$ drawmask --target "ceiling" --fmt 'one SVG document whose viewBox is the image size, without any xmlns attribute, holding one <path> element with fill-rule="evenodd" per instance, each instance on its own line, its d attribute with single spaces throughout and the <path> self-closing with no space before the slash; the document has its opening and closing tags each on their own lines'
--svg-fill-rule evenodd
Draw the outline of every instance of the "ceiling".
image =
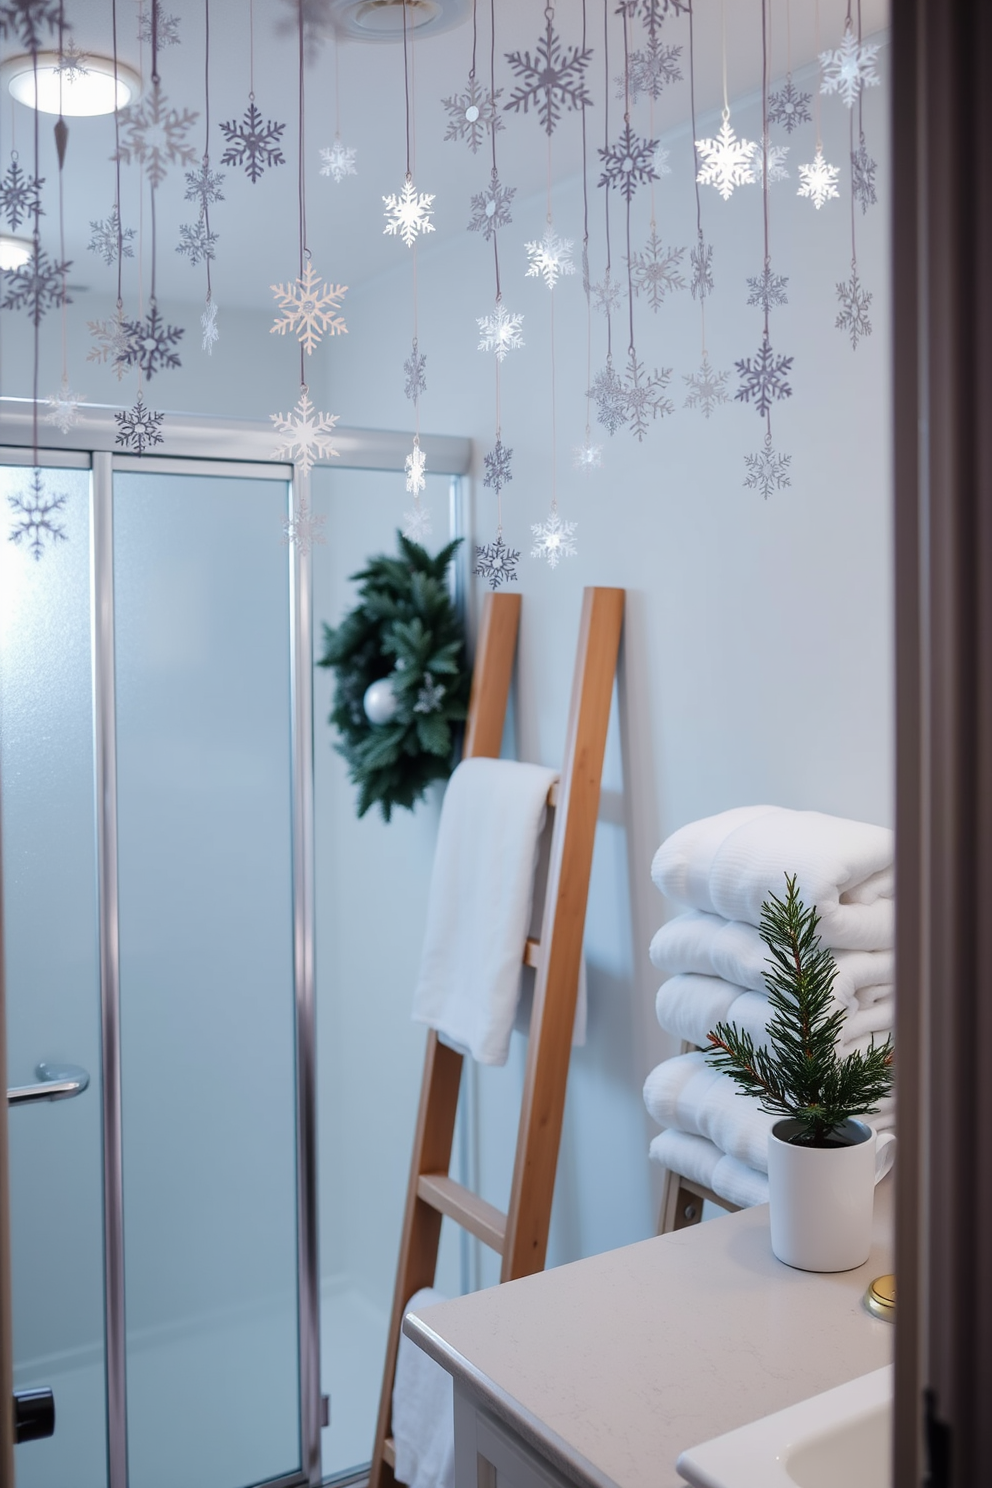
<svg viewBox="0 0 992 1488">
<path fill-rule="evenodd" d="M 403 45 L 344 41 L 337 46 L 338 99 L 334 45 L 330 40 L 315 48 L 305 72 L 305 190 L 309 244 L 321 276 L 355 287 L 401 262 L 407 253 L 398 239 L 383 236 L 382 195 L 401 190 L 405 169 Z M 241 117 L 249 101 L 249 0 L 210 0 L 210 151 L 213 168 L 225 170 L 224 200 L 211 209 L 211 229 L 219 235 L 213 271 L 214 296 L 223 306 L 270 307 L 269 284 L 295 277 L 298 261 L 298 184 L 299 74 L 294 0 L 253 0 L 256 102 L 265 119 L 284 123 L 285 165 L 270 169 L 253 185 L 241 169 L 219 165 L 225 142 L 218 124 Z M 435 195 L 435 235 L 424 248 L 466 229 L 470 197 L 488 182 L 490 160 L 486 147 L 474 156 L 463 141 L 444 141 L 447 116 L 440 100 L 466 88 L 472 48 L 471 8 L 454 1 L 470 18 L 440 35 L 424 35 L 411 46 L 415 185 Z M 117 271 L 87 249 L 91 221 L 107 217 L 115 199 L 114 120 L 71 119 L 64 177 L 65 239 L 77 304 L 86 290 L 114 295 Z M 728 87 L 732 100 L 761 88 L 761 0 L 695 0 L 694 25 L 697 117 L 718 108 L 721 101 L 721 19 L 725 10 Z M 161 48 L 158 71 L 170 105 L 200 113 L 188 136 L 200 157 L 204 147 L 204 0 L 164 0 L 164 14 L 177 16 L 180 44 Z M 180 223 L 195 221 L 196 209 L 184 200 L 184 169 L 174 166 L 156 194 L 158 299 L 202 302 L 206 270 L 176 253 Z M 545 188 L 548 170 L 547 139 L 533 115 L 506 114 L 497 139 L 500 180 L 517 188 L 518 201 Z M 688 17 L 675 14 L 664 23 L 664 43 L 684 47 L 680 60 L 687 80 L 670 85 L 653 108 L 645 97 L 631 110 L 634 130 L 659 134 L 689 121 Z M 495 0 L 497 81 L 506 102 L 512 82 L 504 53 L 534 47 L 544 29 L 541 0 Z M 787 3 L 790 10 L 792 66 L 797 71 L 816 57 L 814 0 L 769 0 L 774 75 L 781 78 L 787 66 Z M 595 106 L 587 111 L 591 171 L 604 126 L 603 0 L 586 0 L 592 60 L 587 73 Z M 66 0 L 66 21 L 82 51 L 111 55 L 111 0 Z M 141 286 L 148 294 L 151 258 L 149 193 L 136 165 L 124 165 L 121 188 L 123 224 L 142 235 Z M 46 178 L 42 243 L 53 255 L 58 250 L 57 163 L 50 115 L 40 117 L 40 170 Z M 551 173 L 559 181 L 582 170 L 580 115 L 565 113 L 552 139 Z M 33 160 L 33 112 L 5 97 L 0 116 L 0 155 L 4 163 L 13 138 L 25 166 Z M 337 105 L 343 142 L 357 150 L 357 175 L 338 184 L 319 174 L 319 149 L 333 140 Z M 119 57 L 149 76 L 149 47 L 137 43 L 137 0 L 117 0 Z M 846 0 L 819 0 L 821 47 L 837 46 L 843 31 Z M 566 44 L 578 43 L 582 30 L 581 0 L 558 0 L 556 26 Z M 614 0 L 605 0 L 610 30 L 610 76 L 622 71 L 622 28 Z M 488 79 L 490 2 L 479 0 L 479 76 Z M 865 36 L 886 26 L 887 0 L 861 0 Z M 138 258 L 125 264 L 124 297 L 129 304 L 138 288 Z M 610 133 L 622 125 L 621 107 L 610 88 Z M 318 16 L 333 0 L 304 0 L 306 10 Z M 644 36 L 639 22 L 631 22 L 632 35 Z"/>
</svg>

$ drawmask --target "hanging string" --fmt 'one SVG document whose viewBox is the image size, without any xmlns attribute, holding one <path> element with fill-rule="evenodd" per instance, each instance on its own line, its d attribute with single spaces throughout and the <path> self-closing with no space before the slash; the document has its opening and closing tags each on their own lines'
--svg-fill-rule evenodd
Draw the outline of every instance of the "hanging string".
<svg viewBox="0 0 992 1488">
<path fill-rule="evenodd" d="M 334 71 L 335 81 L 335 139 L 340 139 L 340 85 L 339 62 L 339 45 L 337 35 L 335 31 L 333 38 Z"/>
<path fill-rule="evenodd" d="M 151 272 L 150 303 L 154 306 L 157 299 L 156 289 L 157 279 L 157 239 L 156 216 L 156 184 L 151 180 L 150 187 L 151 250 Z M 155 0 L 151 0 L 151 17 L 152 81 L 154 86 L 158 86 L 160 80 L 158 72 L 158 30 L 159 8 Z"/>
<path fill-rule="evenodd" d="M 307 243 L 305 181 L 305 58 L 303 12 L 302 0 L 298 0 L 298 79 L 299 101 L 298 154 L 299 255 L 299 277 L 302 282 L 304 275 L 305 259 L 310 258 Z M 305 347 L 300 342 L 300 386 L 306 391 L 305 360 Z"/>
<path fill-rule="evenodd" d="M 604 0 L 603 14 L 604 50 L 604 153 L 608 153 L 610 148 L 609 129 L 610 78 L 609 69 L 609 0 Z M 603 194 L 604 198 L 606 253 L 605 283 L 608 291 L 611 275 L 610 190 L 606 189 Z M 607 366 L 612 368 L 612 314 L 610 306 L 610 296 L 608 292 L 604 297 L 607 327 Z"/>
<path fill-rule="evenodd" d="M 117 230 L 117 309 L 119 317 L 123 307 L 122 288 L 123 232 L 121 214 L 121 165 L 119 111 L 115 106 L 114 115 L 116 175 L 115 196 L 115 211 Z M 117 98 L 118 78 L 117 5 L 117 0 L 112 0 L 112 35 L 115 102 Z"/>
<path fill-rule="evenodd" d="M 821 121 L 820 92 L 820 83 L 818 78 L 815 90 L 814 107 L 816 143 L 817 154 L 822 152 Z M 815 18 L 815 49 L 818 59 L 821 51 L 820 35 L 820 7 L 819 0 L 815 0 L 814 14 Z"/>
<path fill-rule="evenodd" d="M 722 117 L 724 122 L 728 121 L 730 116 L 728 90 L 726 31 L 726 19 L 725 0 L 721 0 L 721 42 L 722 64 L 722 80 L 723 102 Z"/>
<path fill-rule="evenodd" d="M 254 33 L 253 10 L 253 0 L 249 0 L 249 34 L 250 56 L 250 87 L 249 98 L 250 102 L 254 102 L 255 97 L 254 88 Z"/>
<path fill-rule="evenodd" d="M 158 39 L 159 7 L 158 0 L 151 0 L 151 29 L 152 67 L 151 77 L 153 85 L 157 86 L 160 81 L 158 70 Z"/>
<path fill-rule="evenodd" d="M 495 63 L 496 47 L 495 0 L 491 0 L 490 7 L 491 33 L 490 60 L 490 96 L 495 100 Z M 494 227 L 492 235 L 494 258 L 496 300 L 497 308 L 502 301 L 498 247 L 498 230 Z M 491 137 L 492 159 L 491 184 L 494 191 L 498 180 L 496 149 L 496 141 L 497 132 L 495 125 L 490 131 Z M 497 401 L 498 395 L 499 360 L 497 357 Z"/>
<path fill-rule="evenodd" d="M 701 193 L 698 179 L 699 169 L 698 151 L 696 146 L 697 132 L 695 96 L 694 47 L 694 7 L 689 5 L 689 65 L 690 101 L 693 155 L 693 178 L 696 208 L 697 248 L 700 264 L 700 279 L 703 273 L 704 243 L 701 213 Z M 706 297 L 705 286 L 700 282 L 701 347 L 703 360 L 706 356 L 705 301 Z"/>
<path fill-rule="evenodd" d="M 768 102 L 769 45 L 767 20 L 768 0 L 761 0 L 762 8 L 762 141 L 763 163 L 762 194 L 765 284 L 764 303 L 764 340 L 767 345 L 770 334 L 770 310 L 771 298 L 769 286 L 770 258 L 768 145 L 769 135 Z M 769 405 L 766 415 L 766 435 L 771 438 L 771 414 Z"/>
<path fill-rule="evenodd" d="M 477 0 L 473 0 L 472 11 L 472 58 L 469 76 L 470 82 L 474 82 L 476 76 L 477 46 L 478 33 L 477 28 Z"/>
<path fill-rule="evenodd" d="M 557 428 L 556 405 L 556 367 L 555 344 L 555 294 L 552 288 L 551 295 L 550 341 L 551 345 L 551 418 L 552 440 L 552 488 L 551 511 L 552 516 L 556 515 L 558 510 L 557 495 Z"/>
<path fill-rule="evenodd" d="M 36 307 L 34 316 L 32 436 L 34 463 L 37 471 L 38 463 L 38 415 L 40 336 L 40 317 Z M 37 45 L 32 32 L 32 47 L 31 51 L 34 89 L 33 130 L 34 176 L 36 184 L 39 179 L 39 123 L 40 113 L 38 105 L 38 64 Z M 34 268 L 37 273 L 40 250 L 40 195 L 36 190 L 34 201 L 34 221 L 33 244 Z"/>
<path fill-rule="evenodd" d="M 204 0 L 205 32 L 205 138 L 203 168 L 205 178 L 209 171 L 210 119 L 210 0 Z M 210 238 L 209 207 L 210 191 L 205 190 L 202 197 L 206 240 L 209 245 Z M 207 303 L 212 302 L 211 257 L 209 252 L 205 255 L 207 290 Z"/>
<path fill-rule="evenodd" d="M 410 101 L 410 87 L 407 30 L 407 17 L 406 0 L 401 0 L 403 23 L 402 32 L 403 48 L 405 114 L 406 152 L 406 180 L 408 184 L 412 181 L 411 160 L 411 124 Z"/>
<path fill-rule="evenodd" d="M 628 351 L 633 361 L 635 355 L 634 334 L 634 305 L 631 234 L 631 208 L 632 192 L 626 192 L 626 252 L 628 287 L 629 333 Z M 624 59 L 624 125 L 629 128 L 630 122 L 629 59 L 629 27 L 627 6 L 622 8 Z"/>
<path fill-rule="evenodd" d="M 586 302 L 587 336 L 586 404 L 585 423 L 585 444 L 587 451 L 591 441 L 591 398 L 590 391 L 592 384 L 592 311 L 589 254 L 589 219 L 586 104 L 584 94 L 581 109 L 582 163 L 583 210 L 583 284 Z M 582 0 L 582 53 L 587 51 L 587 0 Z"/>
<path fill-rule="evenodd" d="M 59 232 L 60 246 L 59 259 L 61 267 L 62 292 L 61 315 L 61 349 L 62 357 L 60 397 L 64 397 L 68 386 L 67 359 L 67 269 L 65 249 L 64 220 L 64 180 L 63 157 L 60 149 L 58 153 L 59 169 L 58 181 L 59 201 Z M 64 56 L 64 0 L 60 0 L 58 25 L 59 29 L 59 51 L 60 63 Z M 64 71 L 60 65 L 59 74 L 59 123 L 64 122 L 62 111 L 63 97 Z"/>
</svg>

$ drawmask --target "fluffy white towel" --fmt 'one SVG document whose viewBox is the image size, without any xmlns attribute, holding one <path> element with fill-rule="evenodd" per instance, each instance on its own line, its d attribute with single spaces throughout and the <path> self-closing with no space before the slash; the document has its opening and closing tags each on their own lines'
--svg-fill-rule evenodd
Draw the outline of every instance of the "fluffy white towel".
<svg viewBox="0 0 992 1488">
<path fill-rule="evenodd" d="M 890 948 L 894 942 L 894 836 L 889 829 L 814 812 L 758 806 L 732 810 L 682 827 L 661 845 L 652 864 L 652 878 L 660 891 L 683 905 L 758 926 L 762 904 L 770 892 L 784 895 L 786 874 L 796 873 L 803 902 L 817 907 L 823 944 L 831 948 L 875 950 Z"/>
<path fill-rule="evenodd" d="M 768 970 L 770 954 L 755 926 L 697 910 L 689 910 L 668 922 L 656 934 L 650 946 L 651 961 L 660 970 L 675 973 L 695 973 L 719 977 L 742 988 L 765 992 L 764 973 Z M 888 1001 L 893 997 L 894 953 L 890 950 L 837 950 L 833 952 L 837 973 L 834 983 L 834 995 L 849 1011 L 857 1013 L 878 1001 Z"/>
<path fill-rule="evenodd" d="M 410 1488 L 454 1488 L 453 1384 L 451 1375 L 401 1332 L 394 1382 L 392 1405 L 392 1425 L 395 1448 L 395 1478 Z M 425 1288 L 413 1295 L 404 1311 L 417 1311 L 448 1299 L 432 1288 Z"/>
<path fill-rule="evenodd" d="M 650 1144 L 650 1158 L 683 1177 L 693 1180 L 742 1208 L 768 1202 L 768 1183 L 767 1176 L 726 1155 L 704 1138 L 670 1129 L 658 1134 Z"/>
<path fill-rule="evenodd" d="M 519 996 L 524 948 L 531 917 L 536 856 L 546 812 L 546 798 L 557 772 L 537 765 L 478 757 L 461 763 L 451 777 L 444 797 L 429 898 L 426 933 L 412 1015 L 485 1064 L 505 1065 Z"/>
</svg>

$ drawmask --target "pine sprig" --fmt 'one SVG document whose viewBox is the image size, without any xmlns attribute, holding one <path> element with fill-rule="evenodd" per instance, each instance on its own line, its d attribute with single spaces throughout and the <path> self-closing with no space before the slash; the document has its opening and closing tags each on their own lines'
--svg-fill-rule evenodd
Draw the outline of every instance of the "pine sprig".
<svg viewBox="0 0 992 1488">
<path fill-rule="evenodd" d="M 732 1024 L 720 1023 L 709 1034 L 708 1062 L 731 1076 L 745 1094 L 759 1100 L 762 1110 L 799 1121 L 805 1144 L 823 1147 L 833 1131 L 851 1116 L 877 1113 L 879 1101 L 891 1091 L 893 1055 L 891 1037 L 878 1046 L 872 1037 L 869 1049 L 840 1058 L 836 1049 L 846 1014 L 843 1008 L 831 1006 L 837 969 L 830 951 L 821 947 L 815 906 L 807 910 L 798 894 L 796 876 L 786 875 L 786 899 L 771 894 L 763 904 L 759 932 L 770 953 L 765 980 L 773 1016 L 767 1025 L 768 1047 L 756 1047 L 751 1036 Z"/>
</svg>

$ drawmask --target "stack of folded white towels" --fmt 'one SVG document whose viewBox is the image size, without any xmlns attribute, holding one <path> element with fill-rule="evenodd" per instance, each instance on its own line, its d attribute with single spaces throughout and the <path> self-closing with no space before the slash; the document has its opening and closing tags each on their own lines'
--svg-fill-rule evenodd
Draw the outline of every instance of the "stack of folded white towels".
<svg viewBox="0 0 992 1488">
<path fill-rule="evenodd" d="M 651 945 L 652 962 L 669 975 L 657 994 L 656 1011 L 662 1029 L 704 1049 L 717 1022 L 733 1023 L 766 1045 L 770 1008 L 764 979 L 769 953 L 758 932 L 762 905 L 771 892 L 784 899 L 787 875 L 796 874 L 802 903 L 818 910 L 821 944 L 832 951 L 838 968 L 833 995 L 846 1014 L 840 1038 L 840 1054 L 886 1040 L 894 1023 L 894 838 L 889 829 L 813 812 L 760 806 L 733 809 L 681 828 L 660 846 L 651 869 L 656 887 L 685 910 L 659 930 Z M 757 1100 L 743 1095 L 728 1075 L 715 1071 L 700 1051 L 665 1060 L 647 1078 L 643 1095 L 649 1112 L 664 1129 L 651 1143 L 651 1158 L 742 1207 L 767 1201 L 767 1138 L 777 1117 L 762 1111 Z M 871 1123 L 879 1131 L 893 1127 L 893 1101 L 889 1097 Z"/>
</svg>

